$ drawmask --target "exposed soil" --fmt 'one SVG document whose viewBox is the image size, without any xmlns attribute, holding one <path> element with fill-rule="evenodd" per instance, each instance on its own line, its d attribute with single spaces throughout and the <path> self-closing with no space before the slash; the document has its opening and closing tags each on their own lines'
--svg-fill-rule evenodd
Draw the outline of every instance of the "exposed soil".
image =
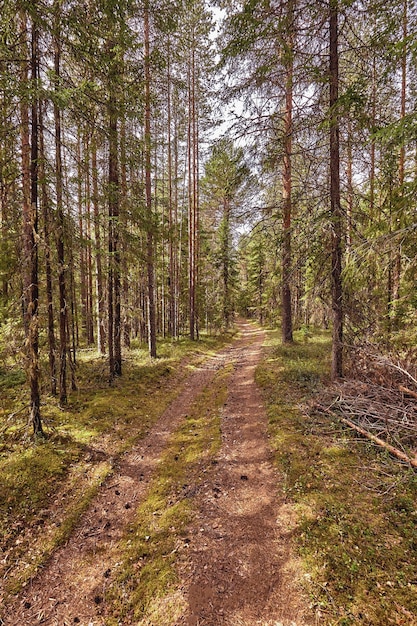
<svg viewBox="0 0 417 626">
<path fill-rule="evenodd" d="M 262 399 L 254 381 L 254 370 L 260 359 L 263 333 L 249 324 L 241 324 L 243 339 L 230 353 L 235 369 L 230 381 L 228 400 L 224 406 L 222 418 L 222 446 L 216 466 L 198 499 L 199 516 L 192 532 L 190 559 L 185 568 L 186 582 L 184 592 L 188 599 L 188 611 L 180 623 L 191 626 L 254 626 L 285 626 L 310 624 L 308 604 L 302 597 L 297 581 L 299 575 L 289 539 L 294 528 L 294 515 L 280 494 L 280 479 L 273 465 L 272 452 L 268 442 L 267 423 Z"/>
<path fill-rule="evenodd" d="M 294 524 L 292 512 L 280 494 L 280 478 L 273 465 L 272 452 L 268 443 L 266 418 L 260 394 L 254 382 L 254 370 L 260 359 L 263 333 L 251 325 L 240 323 L 241 337 L 202 365 L 190 375 L 183 390 L 144 439 L 122 458 L 111 478 L 106 482 L 69 541 L 55 553 L 43 570 L 7 608 L 7 615 L 2 615 L 5 626 L 17 626 L 41 624 L 64 626 L 76 623 L 86 626 L 105 625 L 102 615 L 104 594 L 117 561 L 118 543 L 145 494 L 170 435 L 177 427 L 202 389 L 211 382 L 217 369 L 230 362 L 234 363 L 234 372 L 230 380 L 229 395 L 222 414 L 222 446 L 215 465 L 196 495 L 197 520 L 189 531 L 191 547 L 179 566 L 182 579 L 181 595 L 187 608 L 177 624 L 193 626 L 253 626 L 303 626 L 312 623 L 307 603 L 298 586 L 299 574 L 292 554 L 289 540 Z"/>
</svg>

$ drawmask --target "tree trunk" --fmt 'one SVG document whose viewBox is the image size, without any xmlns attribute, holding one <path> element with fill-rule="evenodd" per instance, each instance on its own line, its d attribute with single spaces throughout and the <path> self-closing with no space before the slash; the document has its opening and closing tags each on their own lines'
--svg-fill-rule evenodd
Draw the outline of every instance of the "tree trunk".
<svg viewBox="0 0 417 626">
<path fill-rule="evenodd" d="M 329 6 L 330 12 L 330 57 L 329 61 L 330 107 L 330 186 L 331 220 L 332 233 L 331 240 L 331 262 L 333 326 L 331 375 L 333 380 L 343 376 L 343 311 L 342 288 L 342 214 L 340 200 L 340 164 L 338 99 L 339 77 L 338 26 L 338 0 L 330 0 Z"/>
<path fill-rule="evenodd" d="M 93 135 L 91 148 L 92 168 L 92 176 L 93 194 L 92 199 L 93 205 L 94 227 L 95 249 L 96 283 L 96 297 L 97 337 L 97 344 L 99 353 L 105 355 L 106 345 L 105 318 L 105 310 L 104 295 L 102 261 L 101 238 L 100 216 L 98 196 L 98 181 L 97 158 L 97 148 L 95 135 Z"/>
<path fill-rule="evenodd" d="M 403 5 L 403 20 L 402 24 L 403 32 L 403 51 L 401 59 L 401 91 L 400 114 L 400 120 L 404 120 L 406 115 L 406 96 L 407 74 L 407 47 L 408 25 L 408 0 L 404 0 Z M 402 269 L 402 258 L 401 243 L 396 248 L 393 266 L 392 286 L 393 288 L 393 318 L 392 323 L 394 330 L 398 330 L 400 322 L 399 315 L 399 310 L 400 288 Z M 401 204 L 396 209 L 397 213 L 396 220 L 396 230 L 401 229 L 403 210 L 402 201 L 404 192 L 405 166 L 406 154 L 404 140 L 402 140 L 400 151 L 398 167 L 399 199 Z"/>
<path fill-rule="evenodd" d="M 56 349 L 54 322 L 53 291 L 52 278 L 50 236 L 52 216 L 49 197 L 47 187 L 45 165 L 46 159 L 44 141 L 44 132 L 42 102 L 39 106 L 39 148 L 40 154 L 39 165 L 39 169 L 41 184 L 41 201 L 43 221 L 43 226 L 45 250 L 45 270 L 46 286 L 47 306 L 48 322 L 47 326 L 48 330 L 49 362 L 51 393 L 53 396 L 57 395 Z"/>
<path fill-rule="evenodd" d="M 63 202 L 63 179 L 62 156 L 61 113 L 56 98 L 54 104 L 55 146 L 56 204 L 56 237 L 58 272 L 59 302 L 59 346 L 60 360 L 59 383 L 59 403 L 64 406 L 67 402 L 67 384 L 66 375 L 68 342 L 67 341 L 68 319 L 66 275 L 65 249 L 64 242 L 65 224 Z M 60 88 L 60 62 L 61 52 L 60 29 L 60 0 L 56 0 L 54 5 L 55 19 L 55 31 L 53 39 L 55 83 L 55 94 Z"/>
<path fill-rule="evenodd" d="M 151 175 L 151 111 L 150 88 L 150 40 L 149 17 L 149 6 L 146 0 L 144 10 L 144 56 L 145 78 L 145 117 L 144 138 L 145 160 L 145 199 L 148 225 L 147 232 L 147 243 L 146 247 L 147 265 L 148 297 L 148 337 L 149 353 L 152 358 L 157 357 L 156 346 L 156 320 L 155 297 L 154 274 L 154 248 L 152 198 Z"/>
<path fill-rule="evenodd" d="M 86 263 L 86 313 L 87 343 L 89 346 L 94 345 L 94 330 L 93 311 L 94 307 L 93 300 L 93 281 L 92 258 L 92 239 L 91 216 L 91 181 L 90 158 L 90 137 L 88 131 L 85 136 L 84 145 L 84 166 L 85 188 L 85 202 L 86 206 L 85 223 L 85 233 L 86 249 L 85 253 Z"/>
<path fill-rule="evenodd" d="M 195 45 L 193 40 L 190 55 L 188 73 L 188 179 L 189 188 L 188 193 L 189 202 L 188 215 L 189 257 L 189 317 L 190 337 L 192 341 L 198 338 L 198 317 L 197 294 L 198 268 L 198 155 L 198 128 L 196 94 L 196 78 Z"/>
<path fill-rule="evenodd" d="M 123 294 L 123 344 L 130 349 L 131 320 L 129 306 L 130 292 L 128 276 L 128 271 L 127 252 L 128 246 L 126 240 L 126 235 L 122 239 L 123 246 L 122 247 L 121 263 L 123 270 L 122 292 Z M 122 207 L 126 206 L 127 196 L 127 178 L 126 155 L 126 121 L 123 119 L 121 126 L 121 136 L 120 157 L 121 163 L 120 167 L 121 179 L 121 201 Z M 125 234 L 129 232 L 129 223 L 126 217 L 123 221 Z"/>
<path fill-rule="evenodd" d="M 81 133 L 80 127 L 78 128 L 77 139 L 77 147 L 76 151 L 77 157 L 77 193 L 79 240 L 79 272 L 81 303 L 81 323 L 82 339 L 87 340 L 87 293 L 86 270 L 86 251 L 85 244 L 84 211 L 84 200 L 82 190 L 82 182 L 84 174 L 84 169 L 82 160 Z"/>
<path fill-rule="evenodd" d="M 24 264 L 25 268 L 23 282 L 24 287 L 27 369 L 27 373 L 30 392 L 30 407 L 29 418 L 35 436 L 43 434 L 40 407 L 39 374 L 38 306 L 39 302 L 38 271 L 38 101 L 37 94 L 39 74 L 38 41 L 38 32 L 36 23 L 32 20 L 31 37 L 31 49 L 30 62 L 31 74 L 30 79 L 32 92 L 31 119 L 29 125 L 29 108 L 27 102 L 22 99 L 21 108 L 22 166 L 23 174 L 23 238 Z M 26 33 L 27 29 L 27 16 L 22 11 L 21 18 L 21 30 L 23 45 L 23 58 L 27 53 Z M 26 61 L 22 65 L 22 83 L 27 86 L 29 82 Z"/>
<path fill-rule="evenodd" d="M 173 162 L 172 157 L 172 134 L 171 127 L 172 123 L 171 100 L 171 87 L 170 42 L 168 39 L 167 60 L 167 130 L 168 134 L 167 143 L 168 143 L 167 150 L 168 202 L 168 225 L 169 229 L 168 242 L 168 261 L 169 265 L 168 272 L 169 301 L 168 322 L 168 330 L 171 337 L 176 337 L 175 308 L 175 257 L 175 226 L 173 218 L 173 181 L 172 166 Z"/>
<path fill-rule="evenodd" d="M 292 164 L 293 100 L 293 66 L 294 24 L 294 0 L 289 0 L 287 5 L 288 37 L 285 53 L 285 101 L 284 124 L 284 148 L 282 182 L 283 216 L 282 272 L 282 343 L 289 343 L 293 342 L 293 334 L 292 311 L 290 282 L 291 278 L 291 265 L 292 261 L 291 246 L 292 189 Z"/>
<path fill-rule="evenodd" d="M 352 132 L 351 123 L 349 119 L 348 123 L 347 134 L 347 166 L 346 170 L 347 186 L 347 199 L 346 216 L 347 220 L 346 235 L 346 246 L 348 253 L 351 249 L 352 245 L 353 209 L 353 162 L 352 139 Z"/>
<path fill-rule="evenodd" d="M 225 197 L 223 207 L 223 216 L 222 249 L 221 253 L 223 265 L 223 317 L 226 330 L 230 327 L 230 314 L 231 310 L 230 301 L 230 201 Z"/>
<path fill-rule="evenodd" d="M 108 41 L 108 48 L 111 56 L 109 74 L 108 114 L 109 118 L 109 180 L 109 231 L 108 248 L 109 254 L 108 277 L 108 334 L 109 356 L 109 368 L 110 380 L 122 374 L 121 347 L 121 294 L 120 271 L 119 230 L 119 205 L 120 199 L 118 161 L 118 120 L 117 105 L 115 93 L 117 88 L 118 74 L 117 62 L 115 49 L 116 45 L 114 41 Z"/>
</svg>

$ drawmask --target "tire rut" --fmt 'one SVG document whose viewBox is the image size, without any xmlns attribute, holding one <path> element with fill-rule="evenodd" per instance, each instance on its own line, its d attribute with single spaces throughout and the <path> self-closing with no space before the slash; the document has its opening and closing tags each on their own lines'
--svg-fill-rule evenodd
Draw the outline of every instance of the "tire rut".
<svg viewBox="0 0 417 626">
<path fill-rule="evenodd" d="M 4 626 L 15 626 L 43 624 L 50 626 L 67 626 L 77 623 L 87 626 L 97 626 L 105 624 L 99 613 L 106 589 L 111 582 L 112 570 L 117 563 L 118 545 L 129 523 L 133 521 L 137 507 L 144 498 L 158 463 L 171 435 L 178 427 L 202 389 L 210 384 L 216 373 L 223 365 L 234 345 L 222 350 L 199 365 L 187 378 L 183 389 L 144 438 L 120 459 L 113 473 L 104 484 L 66 544 L 56 551 L 44 567 L 15 599 L 7 603 L 6 611 L 2 617 Z"/>
</svg>

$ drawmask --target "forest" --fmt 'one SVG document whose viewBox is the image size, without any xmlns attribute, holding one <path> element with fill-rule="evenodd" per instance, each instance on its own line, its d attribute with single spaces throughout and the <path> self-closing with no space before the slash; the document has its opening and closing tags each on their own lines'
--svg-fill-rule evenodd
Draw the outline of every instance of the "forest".
<svg viewBox="0 0 417 626">
<path fill-rule="evenodd" d="M 260 364 L 256 378 L 264 391 L 268 412 L 278 402 L 276 394 L 293 383 L 305 419 L 341 424 L 406 468 L 407 487 L 394 469 L 386 493 L 403 485 L 405 510 L 415 515 L 417 400 L 416 196 L 417 186 L 417 11 L 413 0 L 97 0 L 1 0 L 0 41 L 0 474 L 4 477 L 2 527 L 13 542 L 21 528 L 15 517 L 23 499 L 32 500 L 25 515 L 40 515 L 55 483 L 84 457 L 89 440 L 113 431 L 120 456 L 133 439 L 133 403 L 143 407 L 144 429 L 173 398 L 174 372 L 236 341 L 236 320 L 248 320 L 274 337 L 273 357 Z M 413 624 L 415 606 L 402 597 L 396 604 L 395 621 L 341 613 L 328 624 Z M 321 584 L 320 616 L 334 609 L 336 595 Z M 281 385 L 275 359 L 278 354 L 287 369 Z M 43 495 L 30 496 L 28 484 L 32 475 Z M 287 464 L 292 445 L 279 458 Z"/>
<path fill-rule="evenodd" d="M 414 198 L 416 159 L 414 102 L 415 18 L 412 3 L 293 2 L 261 2 L 211 7 L 198 2 L 137 5 L 133 2 L 93 4 L 72 2 L 4 4 L 1 49 L 1 337 L 2 361 L 14 358 L 24 367 L 31 391 L 30 410 L 34 433 L 41 432 L 40 401 L 42 384 L 65 405 L 69 377 L 74 388 L 78 348 L 94 347 L 108 358 L 110 380 L 122 374 L 122 353 L 135 340 L 148 343 L 151 357 L 157 356 L 156 337 L 198 337 L 201 330 L 211 332 L 230 327 L 235 313 L 259 319 L 261 323 L 282 324 L 283 342 L 292 342 L 293 327 L 333 326 L 332 378 L 343 376 L 343 351 L 362 344 L 413 346 L 415 320 L 414 273 Z M 40 380 L 41 361 L 47 354 L 50 364 Z"/>
</svg>

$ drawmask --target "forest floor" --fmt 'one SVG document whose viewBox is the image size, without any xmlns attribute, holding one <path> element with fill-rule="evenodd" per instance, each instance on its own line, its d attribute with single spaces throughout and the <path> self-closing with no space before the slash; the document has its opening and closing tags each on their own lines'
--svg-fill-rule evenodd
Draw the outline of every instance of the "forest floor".
<svg viewBox="0 0 417 626">
<path fill-rule="evenodd" d="M 199 365 L 188 377 L 183 389 L 145 436 L 121 456 L 111 474 L 103 483 L 71 535 L 15 597 L 5 597 L 6 607 L 1 617 L 6 626 L 45 624 L 64 626 L 77 623 L 86 626 L 103 624 L 196 625 L 302 625 L 312 623 L 308 599 L 302 595 L 300 584 L 301 571 L 292 553 L 290 537 L 294 527 L 294 515 L 291 505 L 285 503 L 268 436 L 266 412 L 253 375 L 260 361 L 264 332 L 247 323 L 239 323 L 240 336 L 233 343 Z M 61 501 L 59 494 L 44 515 L 44 526 L 57 516 Z M 91 454 L 94 459 L 107 459 L 112 451 L 92 447 Z"/>
<path fill-rule="evenodd" d="M 239 335 L 224 344 L 200 342 L 198 355 L 186 343 L 174 358 L 126 363 L 123 377 L 111 388 L 103 381 L 103 361 L 88 361 L 82 380 L 84 387 L 73 396 L 69 412 L 61 415 L 48 400 L 44 408 L 52 435 L 47 441 L 30 445 L 18 442 L 19 430 L 4 430 L 0 472 L 0 526 L 4 534 L 0 556 L 0 625 L 99 626 L 417 626 L 417 473 L 316 407 L 337 392 L 328 381 L 330 342 L 328 332 L 297 333 L 294 345 L 281 346 L 279 332 L 262 330 L 254 324 L 238 322 Z M 18 379 L 6 396 L 10 413 L 21 388 Z"/>
</svg>

